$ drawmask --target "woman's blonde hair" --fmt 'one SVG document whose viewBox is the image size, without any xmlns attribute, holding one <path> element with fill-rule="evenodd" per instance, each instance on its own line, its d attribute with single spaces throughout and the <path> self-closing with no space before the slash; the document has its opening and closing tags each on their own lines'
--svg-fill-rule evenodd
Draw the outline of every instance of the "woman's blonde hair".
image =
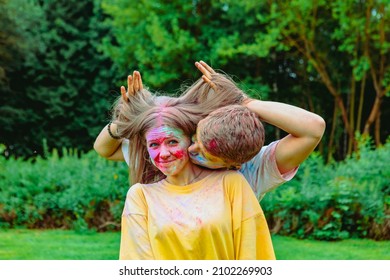
<svg viewBox="0 0 390 280">
<path fill-rule="evenodd" d="M 117 135 L 130 140 L 129 155 L 130 183 L 151 183 L 165 178 L 165 175 L 154 166 L 149 159 L 149 155 L 146 146 L 145 133 L 153 127 L 164 125 L 174 128 L 181 129 L 189 138 L 195 133 L 198 122 L 214 110 L 227 105 L 236 104 L 241 104 L 246 96 L 235 84 L 229 76 L 218 73 L 212 74 L 213 88 L 207 83 L 200 79 L 187 89 L 178 98 L 165 96 L 160 96 L 144 89 L 129 97 L 129 101 L 125 102 L 122 98 L 118 98 L 113 108 L 113 121 L 117 124 L 118 128 Z"/>
<path fill-rule="evenodd" d="M 230 76 L 220 73 L 212 73 L 211 76 L 211 80 L 214 85 L 212 86 L 200 79 L 191 86 L 184 91 L 179 98 L 180 102 L 185 103 L 189 103 L 201 105 L 204 111 L 206 116 L 213 111 L 221 107 L 229 105 L 238 104 L 242 104 L 244 100 L 247 96 L 235 83 Z"/>
<path fill-rule="evenodd" d="M 180 103 L 178 99 L 173 97 L 166 97 L 153 95 L 148 90 L 142 90 L 130 98 L 129 102 L 124 102 L 123 99 L 119 99 L 114 107 L 114 120 L 118 128 L 117 135 L 123 138 L 129 139 L 129 158 L 130 180 L 131 184 L 138 183 L 149 183 L 158 181 L 166 177 L 151 163 L 147 149 L 145 135 L 151 128 L 162 126 L 167 126 L 181 130 L 189 137 L 195 133 L 197 124 L 204 116 L 200 107 L 192 104 L 184 103 Z"/>
</svg>

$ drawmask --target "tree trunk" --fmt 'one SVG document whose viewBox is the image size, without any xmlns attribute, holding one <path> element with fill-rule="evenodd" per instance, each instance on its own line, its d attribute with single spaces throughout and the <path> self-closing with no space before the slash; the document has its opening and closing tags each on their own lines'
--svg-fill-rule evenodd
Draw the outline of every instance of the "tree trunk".
<svg viewBox="0 0 390 280">
<path fill-rule="evenodd" d="M 374 104 L 371 111 L 369 116 L 365 124 L 364 130 L 363 133 L 365 135 L 370 135 L 370 130 L 371 126 L 377 119 L 380 114 L 380 109 L 382 102 L 382 96 L 377 95 L 375 99 Z M 380 143 L 380 141 L 378 143 L 379 145 Z M 379 136 L 379 140 L 381 139 L 380 138 Z"/>
<path fill-rule="evenodd" d="M 356 81 L 354 76 L 352 73 L 351 78 L 351 90 L 349 104 L 349 119 L 352 132 L 353 131 L 355 131 L 355 107 L 356 85 Z M 353 145 L 355 141 L 354 140 L 352 137 L 348 143 L 348 146 L 347 153 L 349 156 L 352 152 Z"/>
<path fill-rule="evenodd" d="M 357 116 L 356 127 L 356 131 L 362 132 L 361 131 L 362 113 L 363 109 L 364 99 L 364 94 L 366 82 L 366 74 L 364 74 L 360 87 L 360 93 L 358 111 Z"/>
<path fill-rule="evenodd" d="M 334 152 L 333 148 L 333 144 L 334 140 L 336 126 L 337 122 L 337 118 L 338 114 L 337 115 L 338 109 L 338 107 L 336 101 L 334 103 L 333 117 L 332 122 L 332 126 L 329 140 L 328 145 L 328 150 L 327 163 L 330 163 L 333 157 L 333 152 Z"/>
<path fill-rule="evenodd" d="M 380 130 L 381 118 L 380 120 L 381 116 L 381 112 L 379 109 L 375 123 L 375 133 L 374 131 L 375 138 L 375 142 L 377 147 L 382 145 L 380 137 Z"/>
</svg>

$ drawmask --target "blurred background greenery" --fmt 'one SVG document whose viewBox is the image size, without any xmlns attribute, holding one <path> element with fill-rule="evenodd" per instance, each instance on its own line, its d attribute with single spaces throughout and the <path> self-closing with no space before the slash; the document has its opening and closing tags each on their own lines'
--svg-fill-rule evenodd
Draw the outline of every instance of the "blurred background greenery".
<svg viewBox="0 0 390 280">
<path fill-rule="evenodd" d="M 94 139 L 110 118 L 110 106 L 119 94 L 119 85 L 126 85 L 126 76 L 139 69 L 148 88 L 172 95 L 178 94 L 184 85 L 189 85 L 201 76 L 193 65 L 196 60 L 204 60 L 213 67 L 232 75 L 235 80 L 251 97 L 293 104 L 319 114 L 326 120 L 327 128 L 323 139 L 314 153 L 300 168 L 295 179 L 267 195 L 261 202 L 272 233 L 304 239 L 337 240 L 352 238 L 390 240 L 390 166 L 389 121 L 390 67 L 390 0 L 316 0 L 267 1 L 249 0 L 138 1 L 120 0 L 0 0 L 0 224 L 0 228 L 61 229 L 104 231 L 117 231 L 120 226 L 120 216 L 128 184 L 126 164 L 102 160 L 92 149 Z M 282 137 L 284 132 L 266 125 L 266 142 Z"/>
<path fill-rule="evenodd" d="M 204 60 L 217 69 L 221 69 L 232 76 L 249 95 L 266 100 L 282 101 L 303 107 L 324 117 L 327 124 L 327 130 L 318 150 L 328 162 L 343 159 L 356 148 L 355 133 L 370 135 L 378 146 L 385 142 L 390 130 L 389 116 L 390 58 L 390 5 L 389 0 L 356 1 L 352 0 L 233 1 L 209 0 L 138 1 L 120 0 L 0 0 L 1 43 L 0 48 L 0 125 L 1 143 L 6 145 L 6 155 L 30 157 L 35 154 L 42 154 L 42 139 L 46 137 L 49 148 L 76 148 L 80 151 L 89 151 L 98 132 L 107 123 L 110 105 L 119 93 L 119 86 L 126 84 L 126 77 L 134 70 L 140 70 L 147 87 L 169 94 L 177 94 L 182 84 L 190 84 L 201 76 L 193 65 L 196 60 Z M 268 142 L 279 137 L 282 132 L 267 126 Z"/>
</svg>

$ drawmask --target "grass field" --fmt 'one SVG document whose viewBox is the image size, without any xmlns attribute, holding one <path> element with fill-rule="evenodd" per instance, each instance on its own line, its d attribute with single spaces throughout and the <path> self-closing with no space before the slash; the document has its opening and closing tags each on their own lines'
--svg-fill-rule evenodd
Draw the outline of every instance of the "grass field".
<svg viewBox="0 0 390 280">
<path fill-rule="evenodd" d="M 0 260 L 114 260 L 118 259 L 118 255 L 120 238 L 120 233 L 116 232 L 100 233 L 78 233 L 73 231 L 57 230 L 35 230 L 16 229 L 12 230 L 4 230 L 0 231 Z M 308 240 L 299 240 L 294 238 L 279 236 L 273 236 L 273 242 L 277 259 L 284 260 L 390 260 L 390 241 L 384 241 L 378 242 L 371 240 L 354 239 L 335 242 L 331 242 Z"/>
</svg>

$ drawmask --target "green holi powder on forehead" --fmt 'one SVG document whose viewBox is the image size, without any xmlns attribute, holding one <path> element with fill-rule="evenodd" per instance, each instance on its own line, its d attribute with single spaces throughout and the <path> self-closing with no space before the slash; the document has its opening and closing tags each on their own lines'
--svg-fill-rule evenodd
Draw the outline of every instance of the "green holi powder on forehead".
<svg viewBox="0 0 390 280">
<path fill-rule="evenodd" d="M 185 137 L 185 135 L 183 131 L 181 129 L 177 128 L 170 127 L 165 125 L 162 125 L 156 128 L 150 129 L 155 133 L 165 133 L 170 136 L 181 137 L 179 138 Z"/>
</svg>

